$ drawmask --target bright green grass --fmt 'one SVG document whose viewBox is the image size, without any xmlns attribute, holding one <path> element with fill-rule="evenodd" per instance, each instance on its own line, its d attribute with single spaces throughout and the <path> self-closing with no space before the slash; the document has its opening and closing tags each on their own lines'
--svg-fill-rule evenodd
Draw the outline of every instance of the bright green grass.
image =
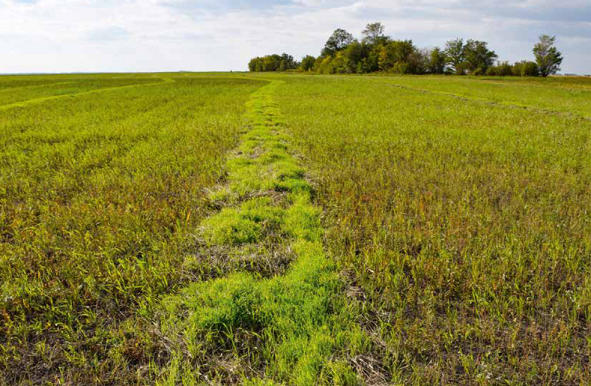
<svg viewBox="0 0 591 386">
<path fill-rule="evenodd" d="M 481 78 L 486 81 L 493 80 L 507 82 L 511 83 L 529 85 L 537 85 L 543 87 L 551 87 L 577 89 L 587 89 L 591 88 L 591 76 L 580 77 L 570 76 L 555 76 L 546 78 L 538 77 L 489 77 Z"/>
<path fill-rule="evenodd" d="M 240 252 L 239 245 L 263 246 L 265 241 L 284 245 L 295 253 L 296 259 L 284 275 L 263 278 L 257 273 L 235 273 L 211 281 L 194 283 L 164 301 L 163 317 L 159 326 L 175 348 L 170 365 L 159 380 L 158 385 L 201 384 L 209 380 L 222 384 L 283 384 L 307 386 L 320 385 L 356 385 L 361 382 L 349 360 L 369 348 L 368 339 L 354 323 L 355 310 L 345 302 L 342 285 L 331 261 L 326 258 L 323 249 L 320 210 L 312 205 L 309 186 L 293 155 L 286 151 L 287 139 L 282 133 L 280 114 L 273 100 L 273 92 L 280 83 L 274 82 L 256 92 L 249 104 L 249 116 L 252 128 L 243 138 L 239 155 L 229 162 L 229 176 L 224 199 L 230 206 L 201 222 L 201 235 L 209 246 L 226 247 Z M 254 177 L 260 183 L 245 185 L 243 180 L 250 182 Z"/>
<path fill-rule="evenodd" d="M 93 75 L 87 74 L 89 75 L 2 75 L 0 78 L 0 92 L 13 92 L 19 90 L 17 89 L 50 87 L 53 85 L 65 83 L 71 83 L 85 79 L 87 80 L 94 79 L 102 75 Z M 127 77 L 133 75 L 125 75 Z"/>
</svg>

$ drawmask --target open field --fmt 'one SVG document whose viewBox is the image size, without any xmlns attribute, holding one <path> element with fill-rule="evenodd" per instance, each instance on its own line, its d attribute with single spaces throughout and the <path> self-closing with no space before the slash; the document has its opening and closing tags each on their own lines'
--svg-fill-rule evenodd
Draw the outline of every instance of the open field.
<svg viewBox="0 0 591 386">
<path fill-rule="evenodd" d="M 473 93 L 481 97 L 490 92 L 489 82 L 479 88 L 478 81 L 418 78 L 364 79 L 319 78 L 301 81 L 279 91 L 277 99 L 285 114 L 298 151 L 307 159 L 307 164 L 318 185 L 318 202 L 326 209 L 327 243 L 334 259 L 340 261 L 365 309 L 359 320 L 374 338 L 375 349 L 393 378 L 404 384 L 584 384 L 591 378 L 589 363 L 591 220 L 591 122 L 574 117 L 511 108 L 501 105 L 461 100 L 444 95 L 390 87 L 390 83 L 407 83 L 444 91 L 446 83 L 475 82 Z M 522 102 L 533 107 L 548 107 L 535 99 Z M 502 100 L 502 88 L 495 95 L 495 100 Z M 552 95 L 552 87 L 542 91 Z"/>
<path fill-rule="evenodd" d="M 161 295 L 176 287 L 185 274 L 181 268 L 183 258 L 196 247 L 192 233 L 208 210 L 204 189 L 213 186 L 223 175 L 222 165 L 227 152 L 236 146 L 244 120 L 244 104 L 260 82 L 210 78 L 177 78 L 173 87 L 167 84 L 117 89 L 0 111 L 0 235 L 0 276 L 2 283 L 1 359 L 4 377 L 40 382 L 61 379 L 74 383 L 125 381 L 125 373 L 119 366 L 128 359 L 139 361 L 157 349 L 140 317 Z M 86 90 L 89 83 L 99 87 L 111 87 L 118 82 L 108 78 L 80 83 L 75 92 Z M 130 84 L 128 79 L 118 85 Z"/>
<path fill-rule="evenodd" d="M 158 79 L 126 77 L 104 77 L 106 78 L 88 79 L 71 79 L 67 78 L 63 81 L 57 81 L 46 84 L 42 84 L 34 86 L 16 86 L 5 89 L 0 89 L 0 109 L 6 109 L 14 107 L 20 104 L 47 101 L 59 97 L 68 95 L 73 96 L 79 94 L 106 91 L 113 89 L 162 82 L 166 80 Z M 20 84 L 18 82 L 6 82 Z M 21 84 L 27 84 L 27 81 Z"/>
<path fill-rule="evenodd" d="M 586 78 L 577 78 L 579 82 L 574 82 L 569 78 L 551 78 L 547 79 L 535 78 L 508 78 L 487 78 L 483 79 L 450 77 L 429 78 L 421 77 L 399 77 L 390 79 L 392 83 L 415 90 L 421 90 L 484 101 L 489 101 L 509 106 L 520 106 L 560 112 L 574 114 L 591 119 L 591 81 Z"/>
<path fill-rule="evenodd" d="M 254 385 L 436 385 L 586 385 L 591 377 L 591 84 L 587 78 L 517 79 L 446 77 L 326 76 L 252 74 L 104 74 L 0 77 L 0 384 L 15 385 L 145 385 L 249 384 Z"/>
</svg>

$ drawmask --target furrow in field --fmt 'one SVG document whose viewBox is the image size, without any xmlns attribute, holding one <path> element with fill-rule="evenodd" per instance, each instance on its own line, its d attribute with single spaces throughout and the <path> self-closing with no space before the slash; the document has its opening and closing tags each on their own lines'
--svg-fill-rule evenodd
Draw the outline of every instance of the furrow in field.
<svg viewBox="0 0 591 386">
<path fill-rule="evenodd" d="M 574 119 L 578 119 L 586 121 L 591 121 L 591 117 L 585 116 L 578 113 L 572 112 L 548 109 L 529 105 L 524 105 L 507 102 L 499 102 L 484 98 L 469 97 L 459 94 L 449 92 L 432 90 L 398 84 L 388 83 L 389 86 L 411 91 L 419 92 L 427 94 L 444 95 L 459 100 L 484 104 L 492 106 L 515 109 L 526 110 L 544 114 L 549 114 L 563 116 Z"/>
<path fill-rule="evenodd" d="M 248 105 L 249 127 L 235 157 L 229 160 L 227 184 L 210 193 L 209 199 L 220 211 L 202 222 L 198 235 L 204 247 L 204 254 L 234 264 L 234 270 L 229 275 L 191 284 L 177 294 L 165 299 L 159 329 L 171 344 L 171 362 L 160 381 L 163 386 L 215 378 L 224 384 L 272 384 L 277 381 L 297 385 L 333 384 L 336 379 L 356 380 L 355 355 L 368 348 L 368 340 L 351 318 L 355 313 L 342 295 L 342 285 L 333 265 L 324 252 L 320 209 L 312 204 L 312 188 L 289 148 L 289 138 L 284 134 L 281 116 L 272 92 L 284 82 L 275 81 L 254 93 Z"/>
<path fill-rule="evenodd" d="M 25 89 L 32 89 L 50 87 L 61 85 L 72 84 L 77 83 L 74 81 L 67 81 L 63 82 L 59 82 L 42 84 L 26 86 L 14 87 L 0 88 L 0 93 L 4 92 L 19 91 Z"/>
<path fill-rule="evenodd" d="M 42 103 L 63 98 L 70 98 L 92 94 L 94 94 L 116 90 L 135 88 L 145 86 L 161 85 L 167 83 L 175 83 L 174 79 L 170 78 L 158 78 L 162 81 L 151 83 L 141 83 L 129 85 L 114 87 L 103 88 L 75 93 L 70 93 L 37 98 L 4 105 L 0 105 L 0 111 L 6 110 L 19 107 L 25 108 L 31 105 Z"/>
</svg>

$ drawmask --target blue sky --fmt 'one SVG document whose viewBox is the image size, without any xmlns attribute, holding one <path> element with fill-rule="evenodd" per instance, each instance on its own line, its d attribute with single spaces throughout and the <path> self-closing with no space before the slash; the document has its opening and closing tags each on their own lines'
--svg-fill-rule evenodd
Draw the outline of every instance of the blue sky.
<svg viewBox="0 0 591 386">
<path fill-rule="evenodd" d="M 386 26 L 388 35 L 401 39 L 412 39 L 418 47 L 443 46 L 446 40 L 458 37 L 486 40 L 502 59 L 511 61 L 533 59 L 532 47 L 541 33 L 557 35 L 557 45 L 566 57 L 561 70 L 566 73 L 591 74 L 591 0 L 497 0 L 267 0 L 0 0 L 0 73 L 38 72 L 111 71 L 246 70 L 249 58 L 272 53 L 289 53 L 300 59 L 305 54 L 318 55 L 325 41 L 335 28 L 345 28 L 357 36 L 368 22 L 380 21 Z"/>
</svg>

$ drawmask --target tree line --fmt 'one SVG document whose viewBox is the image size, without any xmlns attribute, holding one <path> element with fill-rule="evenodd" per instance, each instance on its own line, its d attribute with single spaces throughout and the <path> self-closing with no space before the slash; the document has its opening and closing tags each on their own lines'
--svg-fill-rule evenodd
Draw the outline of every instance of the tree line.
<svg viewBox="0 0 591 386">
<path fill-rule="evenodd" d="M 249 64 L 249 71 L 254 72 L 281 71 L 301 71 L 325 74 L 358 74 L 378 72 L 401 74 L 445 74 L 501 76 L 549 76 L 557 73 L 563 60 L 562 55 L 555 46 L 555 37 L 542 35 L 533 50 L 535 61 L 521 61 L 513 64 L 498 61 L 498 55 L 488 48 L 488 43 L 484 41 L 456 39 L 448 41 L 444 48 L 418 49 L 411 40 L 395 40 L 385 34 L 385 27 L 381 22 L 368 24 L 362 32 L 362 40 L 357 40 L 351 33 L 339 28 L 330 36 L 318 57 L 308 55 L 298 62 L 290 54 L 270 55 L 252 59 Z"/>
<path fill-rule="evenodd" d="M 295 60 L 294 60 L 293 56 L 286 54 L 278 55 L 270 55 L 263 57 L 257 57 L 252 59 L 249 63 L 249 71 L 254 72 L 285 71 L 298 69 L 301 64 Z"/>
</svg>

